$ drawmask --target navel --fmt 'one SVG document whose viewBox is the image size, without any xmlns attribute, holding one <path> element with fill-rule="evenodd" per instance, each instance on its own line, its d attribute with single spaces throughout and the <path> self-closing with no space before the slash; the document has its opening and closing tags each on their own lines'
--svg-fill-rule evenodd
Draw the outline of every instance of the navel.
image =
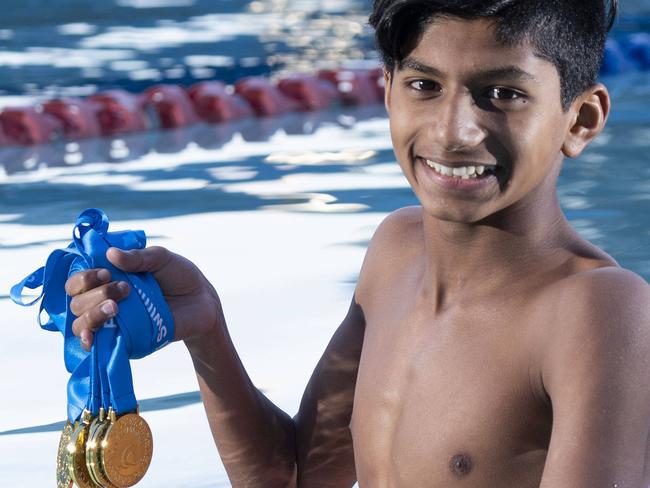
<svg viewBox="0 0 650 488">
<path fill-rule="evenodd" d="M 456 477 L 461 478 L 467 476 L 471 471 L 473 466 L 473 462 L 471 458 L 468 454 L 460 453 L 462 454 L 457 454 L 452 457 L 449 464 L 449 467 L 451 471 Z"/>
</svg>

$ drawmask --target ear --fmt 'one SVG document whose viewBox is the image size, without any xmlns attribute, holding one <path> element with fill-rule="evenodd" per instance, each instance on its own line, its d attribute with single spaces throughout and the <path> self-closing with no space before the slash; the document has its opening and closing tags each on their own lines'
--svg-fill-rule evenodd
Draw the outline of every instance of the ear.
<svg viewBox="0 0 650 488">
<path fill-rule="evenodd" d="M 390 95 L 392 88 L 392 78 L 391 71 L 390 73 L 384 65 L 383 71 L 384 83 L 384 102 L 387 113 L 390 115 Z"/>
<path fill-rule="evenodd" d="M 611 101 L 606 87 L 601 84 L 596 84 L 585 92 L 574 102 L 569 110 L 573 114 L 570 126 L 565 139 L 562 149 L 563 154 L 570 158 L 574 158 L 580 155 L 586 146 L 597 136 L 601 133 L 604 128 L 611 106 Z"/>
</svg>

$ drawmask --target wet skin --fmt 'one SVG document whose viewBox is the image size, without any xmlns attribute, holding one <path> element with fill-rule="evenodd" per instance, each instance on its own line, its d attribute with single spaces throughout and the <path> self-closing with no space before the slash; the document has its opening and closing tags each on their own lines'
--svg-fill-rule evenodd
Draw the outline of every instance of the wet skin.
<svg viewBox="0 0 650 488">
<path fill-rule="evenodd" d="M 232 346 L 216 292 L 194 265 L 160 247 L 125 254 L 109 250 L 108 259 L 127 271 L 153 271 L 173 310 L 178 338 L 184 340 L 192 356 L 212 432 L 233 486 L 345 487 L 358 480 L 362 488 L 499 487 L 528 488 L 639 487 L 650 482 L 647 454 L 650 412 L 650 293 L 648 284 L 576 234 L 563 217 L 554 189 L 564 156 L 576 157 L 603 128 L 610 105 L 606 89 L 597 84 L 565 110 L 561 108 L 559 77 L 553 65 L 535 55 L 528 45 L 508 47 L 497 44 L 489 22 L 446 20 L 431 24 L 405 63 L 387 76 L 386 100 L 396 158 L 422 205 L 393 212 L 379 227 L 370 244 L 348 314 L 330 342 L 307 387 L 298 413 L 292 420 L 254 388 Z M 78 319 L 73 330 L 90 344 L 94 332 L 108 316 L 99 309 L 102 303 L 112 304 L 114 314 L 125 291 L 91 271 L 73 276 L 67 284 Z M 494 166 L 478 180 L 457 180 L 439 174 L 426 163 L 426 159 L 450 166 Z"/>
</svg>

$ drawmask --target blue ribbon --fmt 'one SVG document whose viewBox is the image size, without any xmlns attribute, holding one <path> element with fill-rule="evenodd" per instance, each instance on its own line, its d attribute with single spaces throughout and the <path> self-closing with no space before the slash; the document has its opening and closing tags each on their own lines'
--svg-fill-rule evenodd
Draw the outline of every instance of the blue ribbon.
<svg viewBox="0 0 650 488">
<path fill-rule="evenodd" d="M 96 333 L 93 345 L 92 347 L 97 349 L 98 355 L 98 364 L 100 387 L 101 406 L 106 412 L 111 405 L 110 394 L 110 387 L 108 381 L 107 369 L 108 362 L 111 352 L 112 343 L 114 339 L 116 324 L 114 321 L 109 321 L 105 326 Z"/>
<path fill-rule="evenodd" d="M 38 269 L 12 288 L 10 295 L 15 303 L 25 306 L 34 305 L 42 296 L 38 319 L 39 325 L 45 330 L 62 332 L 64 339 L 64 358 L 66 369 L 71 375 L 68 385 L 68 419 L 73 422 L 80 417 L 83 409 L 97 406 L 110 396 L 110 402 L 117 414 L 133 411 L 137 408 L 129 360 L 145 357 L 171 342 L 174 336 L 173 318 L 155 278 L 149 273 L 126 273 L 113 266 L 105 257 L 108 247 L 116 247 L 124 250 L 143 249 L 146 245 L 146 237 L 143 231 L 108 232 L 109 221 L 105 213 L 97 209 L 87 209 L 79 216 L 73 231 L 73 241 L 64 249 L 58 249 L 50 254 L 44 267 Z M 72 323 L 76 318 L 70 310 L 70 297 L 66 295 L 64 287 L 66 280 L 76 272 L 93 268 L 106 268 L 111 272 L 113 280 L 121 280 L 129 283 L 132 291 L 119 305 L 119 313 L 96 334 L 93 354 L 97 354 L 96 362 L 99 378 L 92 381 L 92 357 L 81 348 L 79 339 L 72 334 Z M 35 289 L 41 286 L 42 290 L 39 296 L 28 302 L 23 301 L 24 288 Z M 42 323 L 41 317 L 43 309 L 48 314 L 48 322 Z M 100 390 L 94 390 L 100 384 Z"/>
<path fill-rule="evenodd" d="M 98 350 L 93 346 L 90 356 L 90 363 L 89 388 L 89 397 L 87 403 L 87 408 L 95 418 L 98 414 L 101 403 L 101 390 L 99 370 L 99 365 Z"/>
</svg>

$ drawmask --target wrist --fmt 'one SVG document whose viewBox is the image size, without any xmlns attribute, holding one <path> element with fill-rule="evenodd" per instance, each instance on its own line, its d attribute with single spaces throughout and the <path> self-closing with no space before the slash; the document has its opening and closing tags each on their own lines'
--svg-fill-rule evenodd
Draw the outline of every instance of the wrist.
<svg viewBox="0 0 650 488">
<path fill-rule="evenodd" d="M 215 306 L 208 326 L 202 329 L 200 333 L 196 333 L 182 339 L 191 356 L 199 358 L 205 356 L 210 356 L 219 350 L 223 348 L 228 339 L 225 318 L 218 297 L 214 302 Z"/>
</svg>

